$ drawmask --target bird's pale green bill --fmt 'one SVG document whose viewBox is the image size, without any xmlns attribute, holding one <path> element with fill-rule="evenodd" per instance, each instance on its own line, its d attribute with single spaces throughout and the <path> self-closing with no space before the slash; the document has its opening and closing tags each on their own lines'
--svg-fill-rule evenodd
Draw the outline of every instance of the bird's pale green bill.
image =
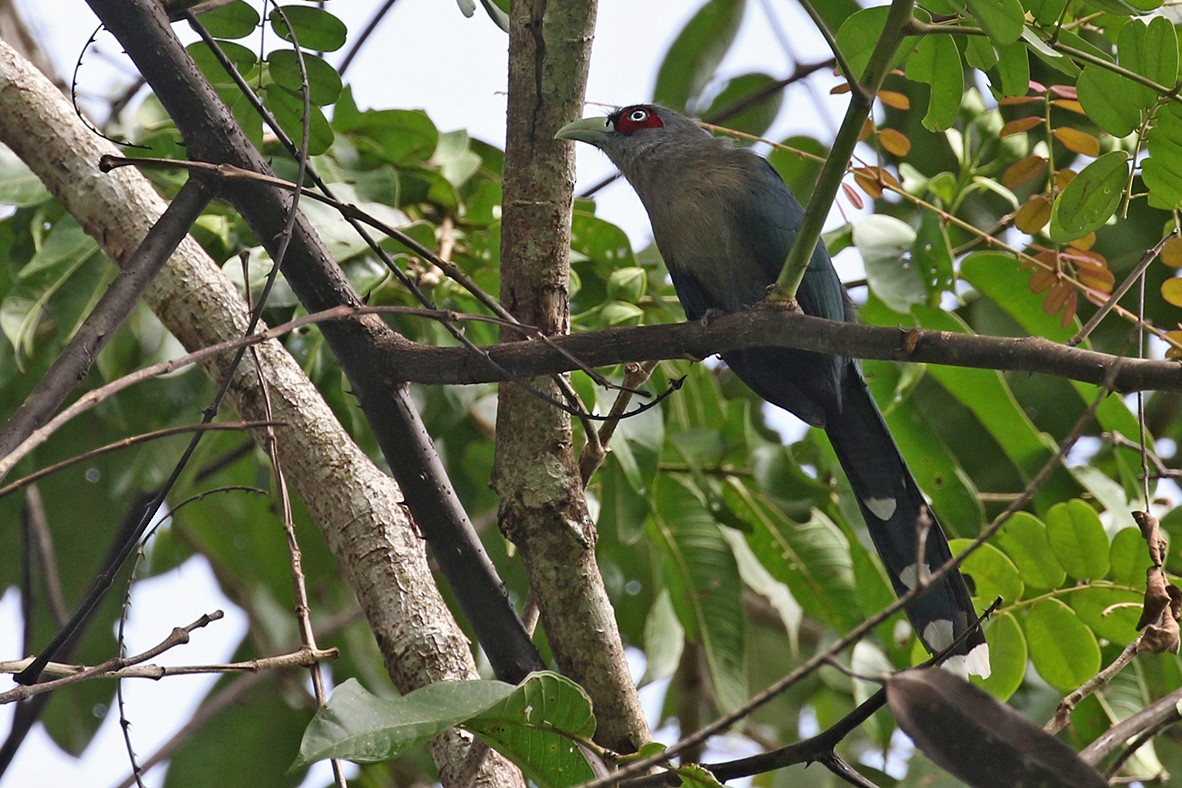
<svg viewBox="0 0 1182 788">
<path fill-rule="evenodd" d="M 584 142 L 595 146 L 608 135 L 610 128 L 608 118 L 600 116 L 601 117 L 589 117 L 574 121 L 564 126 L 556 133 L 555 138 Z"/>
</svg>

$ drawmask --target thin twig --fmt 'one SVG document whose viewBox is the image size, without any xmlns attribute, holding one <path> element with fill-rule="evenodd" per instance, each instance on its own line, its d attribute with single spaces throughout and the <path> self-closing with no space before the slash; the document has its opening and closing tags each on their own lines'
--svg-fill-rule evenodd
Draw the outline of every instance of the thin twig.
<svg viewBox="0 0 1182 788">
<path fill-rule="evenodd" d="M 111 452 L 154 440 L 199 430 L 230 431 L 248 430 L 260 427 L 285 427 L 290 425 L 285 421 L 234 421 L 226 422 L 202 423 L 178 426 L 130 436 L 65 459 L 20 478 L 0 488 L 0 498 L 64 469 L 80 463 L 87 462 L 95 458 Z"/>
<path fill-rule="evenodd" d="M 1048 733 L 1056 734 L 1070 723 L 1071 715 L 1078 703 L 1106 685 L 1135 658 L 1141 638 L 1140 635 L 1123 649 L 1121 653 L 1108 665 L 1075 690 L 1061 700 L 1051 720 L 1043 727 Z"/>
<path fill-rule="evenodd" d="M 224 617 L 224 613 L 219 610 L 205 615 L 185 627 L 177 627 L 163 640 L 155 646 L 140 654 L 130 657 L 117 657 L 59 678 L 30 685 L 21 685 L 0 694 L 0 704 L 15 702 L 98 676 L 104 676 L 115 673 L 127 667 L 145 662 L 175 647 L 187 643 L 192 632 Z M 35 659 L 20 660 L 21 668 L 16 674 L 26 671 L 39 660 Z"/>
</svg>

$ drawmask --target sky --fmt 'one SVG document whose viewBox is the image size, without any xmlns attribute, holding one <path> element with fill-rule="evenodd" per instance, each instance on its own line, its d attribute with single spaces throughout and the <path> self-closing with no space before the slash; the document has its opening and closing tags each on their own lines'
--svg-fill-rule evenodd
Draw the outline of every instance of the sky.
<svg viewBox="0 0 1182 788">
<path fill-rule="evenodd" d="M 399 0 L 346 76 L 361 108 L 424 108 L 442 131 L 465 128 L 474 136 L 503 147 L 504 136 L 506 36 L 478 9 L 473 18 L 464 18 L 455 0 Z M 621 105 L 650 99 L 660 57 L 703 0 L 601 0 L 587 96 L 590 103 Z M 224 662 L 245 631 L 245 620 L 219 592 L 206 564 L 191 560 L 174 573 L 137 585 L 128 632 L 130 654 L 159 642 L 173 626 L 187 623 L 215 609 L 226 610 L 227 618 L 195 634 L 190 644 L 160 658 L 164 664 Z M 116 716 L 109 714 L 91 746 L 79 761 L 62 754 L 40 730 L 31 735 L 0 786 L 67 785 L 85 788 L 118 784 L 129 768 Z M 718 72 L 727 77 L 757 68 L 779 76 L 791 73 L 792 63 L 777 38 L 787 36 L 799 61 L 812 62 L 829 54 L 820 38 L 799 39 L 801 31 L 813 31 L 796 4 L 775 0 L 751 0 L 738 42 Z M 214 677 L 170 679 L 167 688 L 149 681 L 124 682 L 136 753 L 145 758 L 185 723 Z M 19 0 L 19 5 L 56 61 L 60 73 L 68 76 L 97 22 L 82 0 Z M 86 57 L 78 77 L 82 95 L 105 96 L 126 79 L 131 66 L 120 60 L 119 47 L 108 35 Z M 626 229 L 638 249 L 651 239 L 642 207 L 626 185 L 619 181 L 600 194 L 598 214 Z M 819 114 L 813 102 L 802 94 L 789 94 L 789 100 L 803 101 L 803 111 L 789 111 L 768 136 L 778 138 L 799 132 L 826 134 L 844 109 L 842 101 L 822 96 L 830 115 Z M 13 651 L 19 644 L 19 607 L 15 592 L 0 597 L 0 659 L 18 658 Z M 577 146 L 579 184 L 595 183 L 613 170 L 604 156 L 588 146 Z M 360 30 L 377 3 L 348 0 L 327 5 L 354 31 Z M 10 708 L 0 708 L 0 736 L 9 728 Z M 149 771 L 144 784 L 159 785 L 164 771 Z M 323 771 L 306 784 L 325 784 Z M 588 106 L 587 115 L 604 112 L 602 106 Z"/>
</svg>

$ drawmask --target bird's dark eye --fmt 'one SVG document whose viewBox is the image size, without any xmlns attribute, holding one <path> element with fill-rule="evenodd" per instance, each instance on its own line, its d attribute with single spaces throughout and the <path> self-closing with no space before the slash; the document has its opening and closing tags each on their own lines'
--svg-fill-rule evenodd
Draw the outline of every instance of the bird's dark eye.
<svg viewBox="0 0 1182 788">
<path fill-rule="evenodd" d="M 631 122 L 638 123 L 645 121 L 648 117 L 648 111 L 638 108 L 633 110 L 629 113 L 628 118 Z"/>
</svg>

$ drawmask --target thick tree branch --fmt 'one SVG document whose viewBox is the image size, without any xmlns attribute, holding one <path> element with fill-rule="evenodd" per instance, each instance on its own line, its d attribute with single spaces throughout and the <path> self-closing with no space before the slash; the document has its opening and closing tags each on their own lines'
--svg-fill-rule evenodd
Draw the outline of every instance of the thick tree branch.
<svg viewBox="0 0 1182 788">
<path fill-rule="evenodd" d="M 1182 391 L 1182 365 L 1176 362 L 1132 359 L 1066 346 L 1041 337 L 993 337 L 914 328 L 897 328 L 831 321 L 777 308 L 758 308 L 750 311 L 719 316 L 706 324 L 697 322 L 611 329 L 551 338 L 554 347 L 538 342 L 509 342 L 483 348 L 485 356 L 474 356 L 464 348 L 439 348 L 407 343 L 389 351 L 385 363 L 412 382 L 435 384 L 468 384 L 501 380 L 488 359 L 517 376 L 527 377 L 573 370 L 572 356 L 589 366 L 679 358 L 703 358 L 727 351 L 758 346 L 781 346 L 862 358 L 938 364 L 1043 374 L 1097 384 L 1105 383 L 1114 364 L 1121 361 L 1111 388 L 1120 392 L 1143 390 Z"/>
</svg>

